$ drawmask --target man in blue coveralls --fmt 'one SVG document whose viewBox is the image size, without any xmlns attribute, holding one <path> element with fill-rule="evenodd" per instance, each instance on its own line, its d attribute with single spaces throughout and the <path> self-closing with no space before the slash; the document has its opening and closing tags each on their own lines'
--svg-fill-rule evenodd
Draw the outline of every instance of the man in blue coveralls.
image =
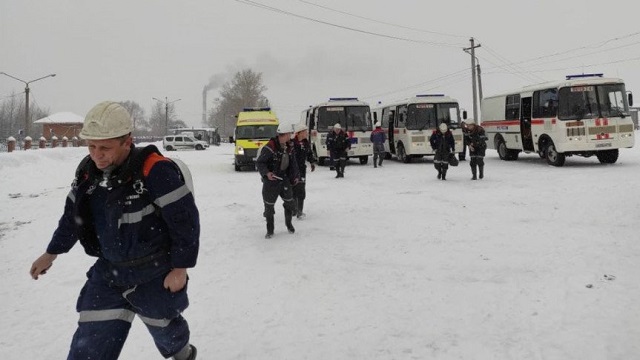
<svg viewBox="0 0 640 360">
<path fill-rule="evenodd" d="M 135 315 L 144 322 L 161 354 L 166 358 L 181 360 L 192 360 L 196 358 L 196 348 L 189 343 L 190 331 L 186 321 L 181 314 L 188 306 L 187 287 L 187 268 L 195 267 L 199 246 L 199 213 L 193 197 L 177 165 L 161 155 L 154 145 L 137 149 L 132 142 L 132 118 L 125 108 L 114 102 L 102 102 L 90 110 L 85 119 L 80 136 L 88 142 L 89 155 L 80 163 L 61 218 L 45 253 L 32 264 L 30 271 L 32 278 L 36 280 L 50 268 L 58 255 L 69 251 L 79 239 L 88 255 L 98 257 L 87 273 L 87 280 L 80 293 L 76 306 L 79 313 L 78 325 L 71 344 L 68 359 L 118 359 Z"/>
</svg>

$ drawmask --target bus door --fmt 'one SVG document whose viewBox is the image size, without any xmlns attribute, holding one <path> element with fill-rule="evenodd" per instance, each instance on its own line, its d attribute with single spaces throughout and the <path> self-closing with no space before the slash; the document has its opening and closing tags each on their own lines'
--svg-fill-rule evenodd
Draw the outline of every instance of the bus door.
<svg viewBox="0 0 640 360">
<path fill-rule="evenodd" d="M 383 112 L 383 118 L 388 124 L 388 136 L 389 150 L 391 154 L 395 154 L 395 149 L 394 132 L 395 128 L 394 123 L 394 117 L 395 111 L 388 108 L 384 109 L 388 112 L 386 113 Z"/>
<path fill-rule="evenodd" d="M 523 150 L 528 151 L 534 151 L 533 138 L 532 139 L 531 123 L 532 97 L 522 97 L 521 100 L 521 130 L 522 142 Z"/>
</svg>

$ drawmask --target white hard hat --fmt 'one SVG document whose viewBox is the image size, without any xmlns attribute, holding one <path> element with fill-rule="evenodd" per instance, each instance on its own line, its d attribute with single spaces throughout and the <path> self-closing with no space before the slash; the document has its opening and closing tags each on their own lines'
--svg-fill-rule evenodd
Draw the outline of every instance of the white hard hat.
<svg viewBox="0 0 640 360">
<path fill-rule="evenodd" d="M 340 124 L 341 123 L 336 123 L 334 126 L 335 129 L 340 129 L 342 128 Z"/>
<path fill-rule="evenodd" d="M 470 125 L 475 125 L 475 121 L 473 119 L 469 119 L 465 121 L 465 124 Z"/>
<path fill-rule="evenodd" d="M 128 111 L 123 106 L 118 103 L 109 101 L 105 101 L 98 104 L 91 109 L 86 115 L 80 135 L 81 138 L 88 140 L 101 140 L 117 138 L 130 133 L 133 131 L 132 119 Z"/>
<path fill-rule="evenodd" d="M 298 133 L 309 129 L 308 128 L 305 124 L 296 124 L 294 128 L 294 130 L 297 134 Z"/>
<path fill-rule="evenodd" d="M 380 122 L 375 122 L 374 127 L 381 127 L 381 126 Z"/>
<path fill-rule="evenodd" d="M 280 124 L 277 129 L 277 134 L 288 134 L 292 132 L 289 127 L 282 124 Z"/>
<path fill-rule="evenodd" d="M 439 126 L 439 130 L 443 133 L 445 133 L 448 129 L 447 124 L 445 123 L 441 123 Z"/>
</svg>

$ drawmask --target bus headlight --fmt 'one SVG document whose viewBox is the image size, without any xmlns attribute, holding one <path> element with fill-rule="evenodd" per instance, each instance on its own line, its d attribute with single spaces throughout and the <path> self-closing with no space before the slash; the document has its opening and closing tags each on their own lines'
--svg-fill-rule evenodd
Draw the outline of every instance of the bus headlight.
<svg viewBox="0 0 640 360">
<path fill-rule="evenodd" d="M 242 147 L 238 147 L 238 155 L 244 155 L 244 149 Z"/>
</svg>

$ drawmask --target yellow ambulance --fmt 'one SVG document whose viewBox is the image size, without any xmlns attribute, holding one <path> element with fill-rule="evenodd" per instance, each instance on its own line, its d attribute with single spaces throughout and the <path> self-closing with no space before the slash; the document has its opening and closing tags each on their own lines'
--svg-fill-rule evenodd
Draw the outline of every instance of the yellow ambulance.
<svg viewBox="0 0 640 360">
<path fill-rule="evenodd" d="M 244 167 L 250 167 L 255 170 L 255 162 L 258 155 L 258 149 L 269 141 L 269 139 L 276 136 L 279 123 L 278 119 L 274 112 L 267 106 L 262 108 L 246 108 L 237 114 L 237 121 L 233 139 L 235 144 L 234 159 L 235 170 L 239 171 Z"/>
</svg>

